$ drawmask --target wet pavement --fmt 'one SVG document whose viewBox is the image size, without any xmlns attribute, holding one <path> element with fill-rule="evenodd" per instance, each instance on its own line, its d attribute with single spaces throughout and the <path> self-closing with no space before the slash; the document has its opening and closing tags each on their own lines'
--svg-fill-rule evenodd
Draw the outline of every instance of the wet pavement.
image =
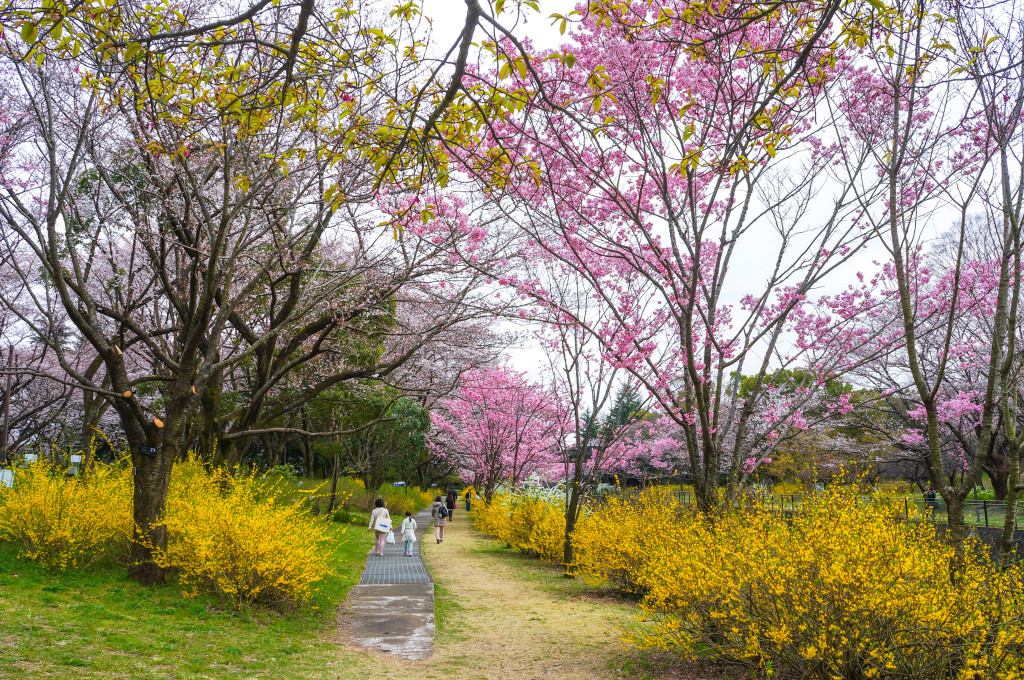
<svg viewBox="0 0 1024 680">
<path fill-rule="evenodd" d="M 341 624 L 356 645 L 395 655 L 408 660 L 418 660 L 428 658 L 433 650 L 435 629 L 434 622 L 434 585 L 421 557 L 420 548 L 424 532 L 432 540 L 431 516 L 428 509 L 416 515 L 418 540 L 413 547 L 413 556 L 404 556 L 401 536 L 397 531 L 403 518 L 393 518 L 396 531 L 396 544 L 386 546 L 384 556 L 369 555 L 359 584 L 352 588 L 341 611 Z M 367 533 L 368 544 L 373 541 Z"/>
</svg>

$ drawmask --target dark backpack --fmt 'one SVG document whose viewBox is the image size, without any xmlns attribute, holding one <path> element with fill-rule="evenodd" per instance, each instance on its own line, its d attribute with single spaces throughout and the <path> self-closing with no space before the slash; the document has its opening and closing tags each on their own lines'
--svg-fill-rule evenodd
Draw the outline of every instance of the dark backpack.
<svg viewBox="0 0 1024 680">
<path fill-rule="evenodd" d="M 449 515 L 448 509 L 442 503 L 437 509 L 437 515 L 439 519 L 447 519 Z"/>
</svg>

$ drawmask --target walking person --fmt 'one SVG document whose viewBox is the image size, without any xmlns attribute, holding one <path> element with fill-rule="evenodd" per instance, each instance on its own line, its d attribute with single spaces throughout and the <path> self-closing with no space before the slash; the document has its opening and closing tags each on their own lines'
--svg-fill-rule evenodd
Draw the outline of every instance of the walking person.
<svg viewBox="0 0 1024 680">
<path fill-rule="evenodd" d="M 444 530 L 447 523 L 448 514 L 448 510 L 441 496 L 437 496 L 434 503 L 430 507 L 433 520 L 436 540 L 438 544 L 443 541 L 444 535 Z"/>
<path fill-rule="evenodd" d="M 401 532 L 404 544 L 404 556 L 413 556 L 412 548 L 417 539 L 415 533 L 417 527 L 417 523 L 413 517 L 411 512 L 407 511 L 401 526 Z"/>
<path fill-rule="evenodd" d="M 453 519 L 455 510 L 457 506 L 457 495 L 454 489 L 450 489 L 447 494 L 445 500 L 445 504 L 448 511 L 449 519 Z"/>
<path fill-rule="evenodd" d="M 388 534 L 392 531 L 392 523 L 389 512 L 386 507 L 383 499 L 378 498 L 375 502 L 375 507 L 371 514 L 368 530 L 374 532 L 375 536 L 374 554 L 383 557 Z"/>
<path fill-rule="evenodd" d="M 465 509 L 468 513 L 471 509 L 471 502 L 472 488 L 466 490 L 464 498 L 465 500 Z"/>
</svg>

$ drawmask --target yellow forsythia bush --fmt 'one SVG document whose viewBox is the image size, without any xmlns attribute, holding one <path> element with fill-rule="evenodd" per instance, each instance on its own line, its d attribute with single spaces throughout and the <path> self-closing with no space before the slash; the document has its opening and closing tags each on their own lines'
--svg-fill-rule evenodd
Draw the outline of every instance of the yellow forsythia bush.
<svg viewBox="0 0 1024 680">
<path fill-rule="evenodd" d="M 577 536 L 582 570 L 594 577 L 613 577 L 617 569 L 629 571 L 630 589 L 646 593 L 641 605 L 655 625 L 627 635 L 638 646 L 664 648 L 690 658 L 711 655 L 759 667 L 778 676 L 821 679 L 910 678 L 915 680 L 988 678 L 1010 680 L 1024 674 L 1024 576 L 1020 568 L 1000 572 L 982 550 L 970 549 L 957 585 L 950 584 L 951 548 L 938 540 L 932 524 L 895 521 L 882 504 L 866 503 L 852 491 L 831 491 L 812 499 L 788 519 L 762 510 L 737 512 L 711 523 L 680 508 L 666 507 L 661 522 L 653 529 L 665 539 L 640 538 L 655 517 L 641 501 L 632 514 L 612 501 L 589 516 Z M 604 540 L 595 551 L 587 542 Z"/>
<path fill-rule="evenodd" d="M 54 569 L 82 568 L 104 557 L 124 555 L 132 529 L 130 463 L 110 465 L 95 463 L 80 477 L 66 477 L 65 468 L 47 460 L 41 460 L 28 468 L 15 470 L 15 482 L 12 488 L 0 488 L 0 541 L 17 543 L 21 546 L 23 556 Z"/>
<path fill-rule="evenodd" d="M 316 586 L 329 572 L 332 536 L 328 524 L 313 517 L 303 504 L 283 502 L 283 490 L 276 485 L 249 474 L 232 476 L 223 470 L 207 471 L 204 465 L 193 458 L 174 466 L 165 517 L 168 535 L 167 550 L 156 550 L 156 560 L 162 566 L 176 569 L 183 584 L 197 588 L 206 588 L 230 601 L 236 608 L 247 603 L 289 605 L 305 603 L 316 593 Z"/>
<path fill-rule="evenodd" d="M 506 531 L 504 525 L 507 521 L 508 506 L 506 495 L 500 494 L 494 496 L 489 503 L 483 499 L 475 500 L 472 507 L 474 527 L 480 531 L 500 539 L 500 534 Z"/>
<path fill-rule="evenodd" d="M 509 492 L 494 495 L 490 503 L 477 502 L 474 506 L 474 524 L 478 529 L 495 537 L 522 552 L 535 555 L 547 561 L 560 562 L 563 557 L 565 522 L 563 505 L 551 500 L 524 493 Z"/>
<path fill-rule="evenodd" d="M 633 501 L 612 497 L 592 507 L 578 522 L 573 539 L 576 572 L 593 581 L 610 581 L 626 593 L 641 594 L 647 587 L 641 578 L 652 555 L 671 550 L 677 546 L 682 517 L 688 517 L 690 511 L 680 506 L 677 497 L 657 488 L 644 491 Z"/>
<path fill-rule="evenodd" d="M 390 513 L 396 517 L 400 517 L 407 511 L 416 513 L 433 503 L 436 495 L 444 496 L 444 493 L 431 493 L 415 487 L 398 488 L 389 486 L 385 486 L 380 489 L 379 494 L 368 494 L 367 510 L 371 510 L 377 497 L 383 498 Z"/>
<path fill-rule="evenodd" d="M 377 498 L 383 498 L 391 514 L 401 516 L 407 511 L 415 513 L 430 505 L 436 495 L 445 496 L 443 492 L 435 490 L 435 493 L 415 487 L 396 487 L 386 484 L 376 491 L 367 491 L 362 480 L 346 477 L 339 477 L 337 484 L 337 492 L 340 498 L 344 498 L 344 508 L 351 511 L 371 512 Z M 324 484 L 321 494 L 329 493 L 330 481 Z"/>
<path fill-rule="evenodd" d="M 903 679 L 908 680 L 1024 680 L 1024 567 L 1000 570 L 980 547 L 970 546 L 955 585 L 950 580 L 954 549 L 938 540 L 933 524 L 902 521 L 892 517 L 890 505 L 861 498 L 853 488 L 835 489 L 807 499 L 799 511 L 783 517 L 756 506 L 709 521 L 661 491 L 651 489 L 628 501 L 613 498 L 588 506 L 574 534 L 575 570 L 591 580 L 613 582 L 625 591 L 641 595 L 645 623 L 624 635 L 634 645 L 668 650 L 687 658 L 712 656 L 746 664 L 771 677 L 823 680 Z M 561 541 L 547 534 L 563 508 L 556 498 L 507 491 L 475 511 L 476 527 L 514 546 L 555 562 L 561 559 Z"/>
</svg>

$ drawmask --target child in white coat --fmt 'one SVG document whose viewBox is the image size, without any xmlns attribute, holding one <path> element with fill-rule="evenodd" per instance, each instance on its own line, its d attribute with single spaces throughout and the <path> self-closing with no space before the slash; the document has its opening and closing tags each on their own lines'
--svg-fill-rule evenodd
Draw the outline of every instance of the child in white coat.
<svg viewBox="0 0 1024 680">
<path fill-rule="evenodd" d="M 407 511 L 401 526 L 401 531 L 404 543 L 404 556 L 413 556 L 412 548 L 417 539 L 415 533 L 417 527 L 417 523 L 410 512 Z"/>
</svg>

